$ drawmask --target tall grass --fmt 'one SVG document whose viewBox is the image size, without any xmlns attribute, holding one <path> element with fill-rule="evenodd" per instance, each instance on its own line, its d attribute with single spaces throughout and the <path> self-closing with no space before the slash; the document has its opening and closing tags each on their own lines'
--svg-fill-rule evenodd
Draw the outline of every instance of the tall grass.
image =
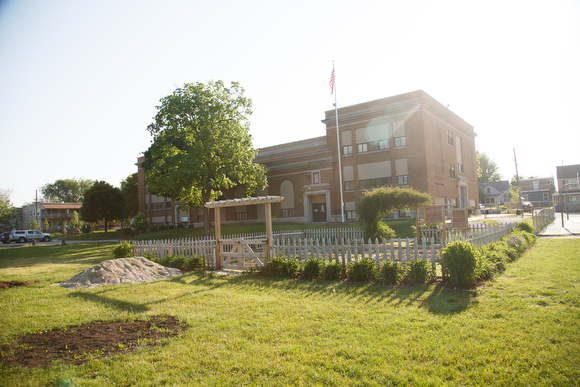
<svg viewBox="0 0 580 387">
<path fill-rule="evenodd" d="M 0 368 L 0 386 L 52 385 L 114 386 L 123 385 L 333 385 L 337 386 L 374 385 L 474 386 L 487 385 L 577 385 L 580 378 L 580 315 L 580 279 L 580 239 L 554 240 L 541 239 L 534 248 L 508 267 L 504 274 L 477 292 L 454 292 L 431 286 L 388 286 L 317 280 L 312 281 L 245 276 L 220 276 L 207 272 L 194 272 L 169 280 L 140 284 L 103 287 L 89 290 L 71 290 L 49 286 L 52 279 L 66 279 L 99 260 L 109 259 L 111 246 L 66 246 L 66 251 L 37 246 L 0 249 L 0 280 L 41 281 L 36 286 L 0 291 L 0 346 L 23 334 L 105 320 L 128 320 L 167 313 L 183 320 L 191 326 L 185 333 L 154 348 L 89 362 L 80 366 L 54 365 L 47 369 Z M 53 267 L 50 277 L 43 272 Z"/>
</svg>

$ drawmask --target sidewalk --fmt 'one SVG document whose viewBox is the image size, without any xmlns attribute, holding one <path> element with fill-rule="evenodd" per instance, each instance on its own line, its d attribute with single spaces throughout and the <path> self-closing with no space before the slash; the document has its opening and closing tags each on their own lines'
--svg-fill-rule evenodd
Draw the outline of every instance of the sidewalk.
<svg viewBox="0 0 580 387">
<path fill-rule="evenodd" d="M 560 213 L 556 213 L 554 222 L 553 222 L 542 231 L 539 235 L 541 237 L 580 237 L 580 214 L 577 213 L 563 214 L 564 220 L 564 226 L 562 226 L 562 217 Z"/>
</svg>

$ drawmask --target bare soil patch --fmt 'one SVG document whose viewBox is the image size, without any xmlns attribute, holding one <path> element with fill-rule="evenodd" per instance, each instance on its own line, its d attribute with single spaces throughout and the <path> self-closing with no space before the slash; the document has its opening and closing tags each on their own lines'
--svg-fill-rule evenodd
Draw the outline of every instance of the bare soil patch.
<svg viewBox="0 0 580 387">
<path fill-rule="evenodd" d="M 29 286 L 35 283 L 35 282 L 12 281 L 11 281 L 0 281 L 0 289 L 6 289 L 14 287 L 23 286 Z"/>
<path fill-rule="evenodd" d="M 61 361 L 66 364 L 78 365 L 93 359 L 99 359 L 158 345 L 161 339 L 177 336 L 186 329 L 187 325 L 170 316 L 157 316 L 144 321 L 122 322 L 98 322 L 65 329 L 31 334 L 16 339 L 14 343 L 0 349 L 0 363 L 5 367 L 21 366 L 26 367 L 47 367 L 56 361 Z"/>
</svg>

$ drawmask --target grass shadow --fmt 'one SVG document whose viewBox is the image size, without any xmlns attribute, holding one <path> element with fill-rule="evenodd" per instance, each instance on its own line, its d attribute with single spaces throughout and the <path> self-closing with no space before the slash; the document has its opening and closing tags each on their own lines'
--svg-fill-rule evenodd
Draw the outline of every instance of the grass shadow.
<svg viewBox="0 0 580 387">
<path fill-rule="evenodd" d="M 141 313 L 145 312 L 149 310 L 149 308 L 146 304 L 130 302 L 116 299 L 103 295 L 103 293 L 107 292 L 106 290 L 95 293 L 91 292 L 79 291 L 75 291 L 68 294 L 67 297 L 76 298 L 100 304 L 106 307 L 109 307 L 117 309 L 121 311 L 135 313 Z"/>
</svg>

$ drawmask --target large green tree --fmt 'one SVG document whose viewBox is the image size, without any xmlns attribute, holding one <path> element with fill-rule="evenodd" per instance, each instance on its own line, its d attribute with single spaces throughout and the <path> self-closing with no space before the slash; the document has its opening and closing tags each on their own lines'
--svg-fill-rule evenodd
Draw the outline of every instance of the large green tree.
<svg viewBox="0 0 580 387">
<path fill-rule="evenodd" d="M 97 222 L 104 221 L 105 225 L 105 232 L 107 232 L 108 222 L 122 219 L 124 208 L 124 199 L 119 188 L 114 187 L 103 181 L 97 181 L 90 189 L 85 192 L 83 203 L 80 209 L 81 218 L 86 222 Z"/>
<path fill-rule="evenodd" d="M 51 184 L 45 184 L 41 189 L 43 196 L 48 200 L 52 202 L 71 203 L 82 203 L 85 192 L 95 184 L 95 181 L 87 179 L 74 179 L 60 179 Z"/>
<path fill-rule="evenodd" d="M 11 203 L 10 199 L 11 193 L 12 195 L 12 190 L 8 189 L 0 189 L 0 223 L 9 223 L 16 217 L 17 213 L 17 208 Z"/>
<path fill-rule="evenodd" d="M 124 200 L 124 214 L 123 219 L 129 219 L 135 217 L 139 211 L 138 206 L 138 173 L 134 173 L 130 175 L 120 183 L 120 187 Z"/>
<path fill-rule="evenodd" d="M 357 212 L 362 223 L 365 229 L 365 233 L 368 238 L 376 239 L 388 238 L 392 236 L 392 232 L 385 223 L 381 220 L 394 211 L 407 208 L 412 209 L 431 204 L 431 199 L 428 194 L 417 191 L 410 187 L 384 187 L 365 192 L 357 204 Z"/>
<path fill-rule="evenodd" d="M 502 177 L 499 171 L 499 166 L 484 153 L 475 152 L 476 153 L 478 180 L 479 183 L 485 183 L 489 182 L 500 181 Z"/>
<path fill-rule="evenodd" d="M 246 186 L 246 195 L 251 195 L 258 188 L 264 188 L 267 184 L 265 166 L 252 162 L 258 151 L 253 148 L 249 128 L 249 116 L 251 112 L 251 99 L 245 97 L 243 88 L 236 82 L 232 82 L 230 87 L 226 87 L 222 81 L 211 81 L 207 83 L 186 84 L 162 99 L 153 123 L 148 126 L 148 130 L 154 137 L 152 144 L 145 154 L 144 167 L 149 191 L 158 196 L 169 197 L 179 200 L 182 208 L 200 208 L 206 202 L 214 200 L 222 196 L 224 190 L 242 184 Z M 211 221 L 208 209 L 204 207 L 204 234 L 209 236 Z"/>
</svg>

